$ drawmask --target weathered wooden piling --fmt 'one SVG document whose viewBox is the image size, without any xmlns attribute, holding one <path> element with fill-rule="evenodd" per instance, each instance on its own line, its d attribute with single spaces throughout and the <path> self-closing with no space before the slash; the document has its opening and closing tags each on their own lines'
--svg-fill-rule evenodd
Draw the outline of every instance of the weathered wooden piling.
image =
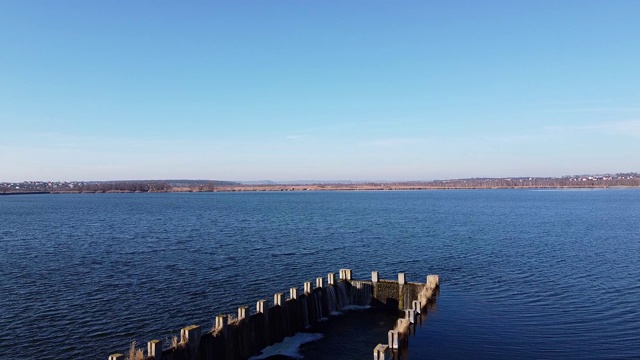
<svg viewBox="0 0 640 360">
<path fill-rule="evenodd" d="M 417 314 L 421 314 L 422 308 L 422 304 L 421 306 L 420 300 L 413 300 L 412 303 L 412 308 Z"/>
<path fill-rule="evenodd" d="M 265 310 L 267 306 L 267 300 L 258 300 L 256 306 L 256 311 L 259 313 L 265 313 Z"/>
<path fill-rule="evenodd" d="M 327 277 L 327 281 L 328 285 L 335 285 L 336 283 L 336 274 L 334 273 L 329 273 Z"/>
<path fill-rule="evenodd" d="M 152 357 L 156 360 L 162 360 L 162 342 L 159 340 L 152 340 L 147 343 L 147 351 L 148 357 Z"/>
<path fill-rule="evenodd" d="M 408 319 L 411 324 L 414 324 L 416 320 L 416 311 L 413 309 L 406 309 L 405 312 L 405 318 Z"/>
<path fill-rule="evenodd" d="M 191 325 L 181 329 L 181 343 L 185 344 L 185 348 L 187 349 L 188 353 L 188 360 L 196 360 L 201 336 L 200 335 L 200 326 L 196 325 Z"/>
<path fill-rule="evenodd" d="M 340 269 L 339 274 L 340 274 L 340 278 L 341 280 L 350 281 L 352 280 L 352 270 L 350 269 Z"/>
<path fill-rule="evenodd" d="M 241 320 L 247 318 L 248 314 L 248 307 L 246 306 L 242 306 L 238 307 L 238 320 Z"/>
<path fill-rule="evenodd" d="M 391 350 L 388 345 L 384 344 L 378 344 L 374 349 L 374 360 L 391 360 L 392 358 Z"/>
<path fill-rule="evenodd" d="M 387 338 L 388 348 L 395 349 L 399 349 L 408 344 L 409 335 L 414 333 L 415 329 L 415 324 L 419 318 L 417 315 L 421 313 L 427 304 L 432 298 L 436 290 L 439 286 L 439 279 L 438 275 L 429 275 L 425 284 L 412 283 L 407 282 L 405 273 L 399 273 L 397 283 L 379 279 L 379 275 L 375 270 L 372 274 L 374 300 L 387 307 L 394 302 L 393 293 L 397 293 L 397 302 L 398 310 L 403 310 L 404 317 L 398 319 L 393 329 L 388 331 Z M 374 360 L 379 360 L 381 356 L 380 354 L 381 344 L 374 348 Z M 405 304 L 409 305 L 405 310 Z"/>
<path fill-rule="evenodd" d="M 392 349 L 398 349 L 399 347 L 398 330 L 393 329 L 388 331 L 388 347 Z"/>
<path fill-rule="evenodd" d="M 277 343 L 283 341 L 286 334 L 285 329 L 286 327 L 285 322 L 284 311 L 281 305 L 283 297 L 284 297 L 282 293 L 278 293 L 274 296 L 274 300 L 277 299 L 278 303 L 274 302 L 274 306 L 269 308 L 267 311 L 268 333 L 269 343 L 272 344 Z"/>
<path fill-rule="evenodd" d="M 227 329 L 227 326 L 229 319 L 228 315 L 224 314 L 220 314 L 222 315 L 217 315 L 215 319 L 215 331 L 218 332 L 226 333 Z"/>
<path fill-rule="evenodd" d="M 279 292 L 274 295 L 274 306 L 282 306 L 282 305 L 284 301 L 284 293 Z"/>
<path fill-rule="evenodd" d="M 399 273 L 398 276 L 398 284 L 402 285 L 406 284 L 406 274 L 404 273 Z"/>
</svg>

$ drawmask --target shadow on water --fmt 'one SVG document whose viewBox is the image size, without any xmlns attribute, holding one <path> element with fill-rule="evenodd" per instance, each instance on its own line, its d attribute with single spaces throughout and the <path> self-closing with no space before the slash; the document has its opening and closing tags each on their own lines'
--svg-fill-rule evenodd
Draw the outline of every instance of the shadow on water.
<svg viewBox="0 0 640 360">
<path fill-rule="evenodd" d="M 389 330 L 393 329 L 398 318 L 402 316 L 401 312 L 376 309 L 371 309 L 362 311 L 350 312 L 338 317 L 333 317 L 318 326 L 312 331 L 322 333 L 324 337 L 318 341 L 302 345 L 300 352 L 306 360 L 320 360 L 327 359 L 338 360 L 367 359 L 372 358 L 373 349 L 378 343 L 387 344 Z M 401 344 L 401 350 L 395 350 L 394 359 L 399 360 L 406 360 L 415 358 L 410 356 L 411 344 L 416 332 L 420 332 L 420 328 L 426 325 L 428 314 L 436 310 L 436 302 L 439 292 L 437 288 L 432 300 L 427 305 L 420 316 L 416 317 L 416 323 L 411 325 L 408 343 Z M 287 357 L 270 357 L 271 360 L 282 359 L 291 359 Z"/>
<path fill-rule="evenodd" d="M 300 352 L 307 360 L 336 359 L 360 359 L 371 358 L 373 348 L 376 344 L 386 341 L 387 332 L 394 326 L 397 316 L 394 312 L 371 310 L 351 312 L 341 316 L 333 317 L 317 326 L 314 332 L 322 333 L 325 337 L 315 342 L 303 345 Z"/>
</svg>

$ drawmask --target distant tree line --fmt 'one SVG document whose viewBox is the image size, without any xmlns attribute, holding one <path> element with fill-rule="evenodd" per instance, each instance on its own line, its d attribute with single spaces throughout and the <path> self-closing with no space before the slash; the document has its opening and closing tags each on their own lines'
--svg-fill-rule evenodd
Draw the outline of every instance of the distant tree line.
<svg viewBox="0 0 640 360">
<path fill-rule="evenodd" d="M 640 187 L 640 173 L 621 173 L 613 175 L 582 175 L 566 176 L 559 178 L 546 177 L 492 178 L 477 178 L 425 181 L 385 183 L 322 184 L 314 186 L 319 189 L 342 189 L 347 190 L 371 187 L 385 189 L 424 188 L 571 188 L 606 187 L 622 186 L 627 187 Z M 233 191 L 252 187 L 234 182 L 207 180 L 146 180 L 140 181 L 82 182 L 42 182 L 0 183 L 0 194 L 39 192 L 148 192 L 199 191 Z M 277 190 L 285 185 L 261 185 L 260 190 Z"/>
<path fill-rule="evenodd" d="M 233 185 L 238 183 L 219 181 L 211 181 L 205 180 L 201 181 L 187 180 L 172 181 L 160 180 L 152 180 L 150 181 L 121 181 L 99 182 L 83 182 L 79 181 L 71 182 L 42 182 L 0 183 L 0 193 L 46 192 L 153 192 L 164 192 L 173 191 L 179 188 L 182 191 L 214 191 L 216 186 L 225 185 Z"/>
<path fill-rule="evenodd" d="M 162 192 L 170 190 L 171 186 L 169 184 L 162 182 L 116 182 L 112 183 L 86 183 L 69 188 L 66 190 L 72 190 L 82 192 L 104 192 L 115 191 L 138 192 Z"/>
<path fill-rule="evenodd" d="M 634 173 L 624 173 L 626 174 L 606 175 L 595 176 L 591 175 L 573 176 L 567 176 L 559 178 L 551 178 L 547 177 L 537 178 L 478 178 L 443 180 L 439 180 L 427 182 L 423 182 L 401 183 L 404 184 L 412 184 L 421 186 L 467 188 L 492 188 L 497 187 L 501 188 L 518 187 L 550 187 L 604 187 L 617 186 L 636 187 L 640 186 L 640 174 Z"/>
</svg>

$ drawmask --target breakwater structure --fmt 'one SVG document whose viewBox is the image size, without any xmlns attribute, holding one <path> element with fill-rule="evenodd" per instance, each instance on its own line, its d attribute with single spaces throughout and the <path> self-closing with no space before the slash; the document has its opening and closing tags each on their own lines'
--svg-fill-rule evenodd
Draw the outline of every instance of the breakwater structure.
<svg viewBox="0 0 640 360">
<path fill-rule="evenodd" d="M 393 329 L 388 331 L 388 337 L 386 343 L 372 344 L 374 360 L 387 360 L 395 358 L 399 349 L 406 345 L 413 323 L 420 320 L 420 314 L 426 311 L 426 305 L 434 299 L 439 286 L 439 275 L 427 275 L 425 283 L 407 282 L 405 273 L 399 273 L 397 281 L 381 279 L 378 271 L 372 271 L 371 280 L 353 280 L 351 269 L 340 269 L 338 278 L 335 273 L 329 273 L 327 278 L 319 277 L 314 282 L 305 282 L 301 293 L 297 287 L 290 288 L 288 299 L 283 292 L 275 293 L 271 307 L 266 300 L 258 300 L 253 314 L 247 306 L 238 306 L 237 315 L 222 314 L 215 317 L 215 324 L 210 331 L 203 332 L 200 325 L 191 325 L 181 329 L 179 339 L 176 335 L 165 350 L 161 339 L 148 341 L 146 353 L 132 344 L 127 356 L 121 353 L 111 354 L 107 360 L 244 360 L 260 354 L 267 347 L 282 342 L 288 337 L 313 329 L 314 325 L 344 311 L 355 309 L 369 308 L 396 312 L 400 315 Z"/>
</svg>

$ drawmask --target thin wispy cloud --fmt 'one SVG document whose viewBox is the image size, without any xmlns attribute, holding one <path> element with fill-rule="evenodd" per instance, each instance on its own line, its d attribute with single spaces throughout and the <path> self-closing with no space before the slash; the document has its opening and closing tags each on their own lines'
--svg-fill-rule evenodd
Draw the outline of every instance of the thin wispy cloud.
<svg viewBox="0 0 640 360">
<path fill-rule="evenodd" d="M 373 146 L 378 146 L 382 147 L 389 146 L 399 146 L 414 145 L 426 142 L 429 140 L 422 138 L 384 138 L 363 142 L 360 145 Z"/>
<path fill-rule="evenodd" d="M 586 125 L 585 129 L 597 130 L 611 132 L 635 137 L 640 139 L 640 118 L 635 120 L 598 124 L 587 126 Z"/>
<path fill-rule="evenodd" d="M 411 119 L 400 119 L 402 120 L 372 121 L 348 122 L 324 126 L 306 127 L 307 128 L 292 129 L 294 136 L 301 136 L 309 134 L 343 132 L 347 130 L 360 129 L 370 129 L 374 128 L 379 129 L 393 128 L 403 126 L 403 125 L 419 123 L 419 120 Z"/>
<path fill-rule="evenodd" d="M 561 125 L 544 127 L 547 131 L 560 132 L 592 131 L 602 132 L 612 134 L 617 134 L 639 138 L 640 138 L 640 119 L 635 119 L 631 120 L 612 122 L 608 122 L 593 124 L 567 126 Z"/>
<path fill-rule="evenodd" d="M 306 137 L 303 135 L 289 135 L 285 137 L 286 139 L 291 140 L 300 140 Z"/>
<path fill-rule="evenodd" d="M 19 142 L 14 142 L 13 147 L 27 147 L 63 151 L 61 150 L 69 151 L 95 149 L 98 148 L 109 148 L 113 149 L 120 148 L 140 148 L 148 145 L 155 140 L 143 139 L 131 137 L 112 137 L 96 135 L 79 135 L 51 132 L 36 132 L 27 134 L 21 138 Z"/>
<path fill-rule="evenodd" d="M 542 112 L 551 113 L 631 113 L 640 112 L 640 108 L 628 107 L 602 107 L 600 108 L 579 108 L 565 109 L 549 110 L 545 110 Z"/>
<path fill-rule="evenodd" d="M 544 141 L 549 140 L 556 136 L 556 135 L 547 132 L 547 133 L 518 134 L 508 134 L 508 135 L 489 137 L 485 140 L 490 143 L 495 143 L 508 145 L 509 144 L 514 144 L 531 143 Z"/>
</svg>

